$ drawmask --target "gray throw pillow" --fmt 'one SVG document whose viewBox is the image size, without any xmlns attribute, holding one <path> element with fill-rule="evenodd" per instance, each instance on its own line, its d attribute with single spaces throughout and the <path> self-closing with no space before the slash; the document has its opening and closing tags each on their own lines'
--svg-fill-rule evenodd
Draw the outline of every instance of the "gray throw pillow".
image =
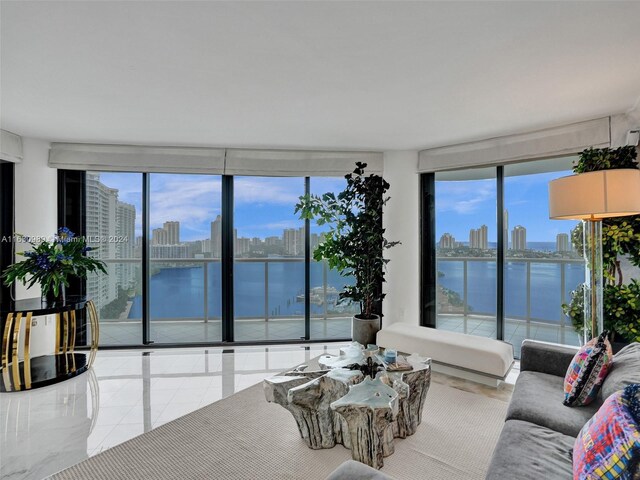
<svg viewBox="0 0 640 480">
<path fill-rule="evenodd" d="M 621 390 L 631 384 L 640 383 L 640 343 L 636 342 L 625 347 L 613 357 L 613 361 L 608 374 L 603 383 L 599 393 L 600 399 L 602 401 L 606 400 L 609 396 L 617 391 Z"/>
</svg>

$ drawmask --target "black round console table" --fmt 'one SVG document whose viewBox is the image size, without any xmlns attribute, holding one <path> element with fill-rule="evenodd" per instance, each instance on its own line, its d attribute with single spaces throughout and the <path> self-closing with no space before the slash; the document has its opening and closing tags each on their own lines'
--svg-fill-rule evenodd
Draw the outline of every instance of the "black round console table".
<svg viewBox="0 0 640 480">
<path fill-rule="evenodd" d="M 99 328 L 98 315 L 93 301 L 82 296 L 67 296 L 64 301 L 48 303 L 40 298 L 34 298 L 14 301 L 0 306 L 0 317 L 2 321 L 2 345 L 0 370 L 2 377 L 0 384 L 0 392 L 8 392 L 26 390 L 47 386 L 76 376 L 86 371 L 93 363 L 97 349 L 99 337 Z M 31 358 L 30 351 L 32 317 L 54 315 L 56 318 L 55 333 L 54 353 Z M 78 312 L 85 311 L 91 330 L 89 353 L 75 352 L 75 343 L 78 324 Z M 22 359 L 19 358 L 21 332 L 24 332 L 23 340 Z"/>
</svg>

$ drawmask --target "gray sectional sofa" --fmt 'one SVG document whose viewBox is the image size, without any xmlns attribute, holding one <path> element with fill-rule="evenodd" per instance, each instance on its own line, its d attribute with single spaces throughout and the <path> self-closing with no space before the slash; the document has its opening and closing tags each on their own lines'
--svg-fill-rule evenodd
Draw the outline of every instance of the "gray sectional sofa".
<svg viewBox="0 0 640 480">
<path fill-rule="evenodd" d="M 640 383 L 640 343 L 634 343 L 627 346 L 614 356 L 613 365 L 602 387 L 597 400 L 591 405 L 584 407 L 567 407 L 563 405 L 563 383 L 565 374 L 576 352 L 575 348 L 524 340 L 521 352 L 521 369 L 508 410 L 506 420 L 492 459 L 487 476 L 487 480 L 507 480 L 572 479 L 572 460 L 570 455 L 576 438 L 582 427 L 595 413 L 608 396 L 632 383 Z"/>
</svg>

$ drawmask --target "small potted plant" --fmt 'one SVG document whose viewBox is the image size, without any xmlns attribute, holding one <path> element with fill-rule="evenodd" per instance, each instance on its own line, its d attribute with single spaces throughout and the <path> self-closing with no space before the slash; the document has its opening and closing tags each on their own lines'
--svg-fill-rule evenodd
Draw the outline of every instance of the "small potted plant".
<svg viewBox="0 0 640 480">
<path fill-rule="evenodd" d="M 301 212 L 301 219 L 315 219 L 318 225 L 329 225 L 329 230 L 312 255 L 315 261 L 327 260 L 329 267 L 336 270 L 343 276 L 354 276 L 355 284 L 345 286 L 339 296 L 340 301 L 350 300 L 360 306 L 360 313 L 354 316 L 352 322 L 352 339 L 364 345 L 375 343 L 376 333 L 381 328 L 380 317 L 377 313 L 379 303 L 385 296 L 381 288 L 384 281 L 386 264 L 390 261 L 384 257 L 382 252 L 400 243 L 385 240 L 382 222 L 383 207 L 390 198 L 385 195 L 390 185 L 382 177 L 375 175 L 365 175 L 366 164 L 358 161 L 354 173 L 346 175 L 347 187 L 336 196 L 334 193 L 326 193 L 320 196 L 308 194 L 300 197 L 300 201 L 296 206 L 296 213 Z"/>
<path fill-rule="evenodd" d="M 16 253 L 26 258 L 26 260 L 14 264 L 5 269 L 2 275 L 5 285 L 10 286 L 19 280 L 30 288 L 37 283 L 40 283 L 42 300 L 48 303 L 64 300 L 64 290 L 69 284 L 69 277 L 86 278 L 87 273 L 98 271 L 107 274 L 105 262 L 86 256 L 86 254 L 93 249 L 86 245 L 86 240 L 82 237 L 78 237 L 67 228 L 63 227 L 59 229 L 51 241 L 45 240 L 37 243 L 27 237 L 23 237 L 34 249 L 30 251 Z"/>
</svg>

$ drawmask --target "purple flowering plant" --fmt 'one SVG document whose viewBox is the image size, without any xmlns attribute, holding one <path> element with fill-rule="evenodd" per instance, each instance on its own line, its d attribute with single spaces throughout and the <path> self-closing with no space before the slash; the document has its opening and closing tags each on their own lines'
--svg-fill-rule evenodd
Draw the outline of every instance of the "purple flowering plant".
<svg viewBox="0 0 640 480">
<path fill-rule="evenodd" d="M 25 260 L 14 264 L 5 269 L 1 276 L 7 286 L 19 281 L 31 288 L 35 283 L 40 283 L 43 297 L 52 292 L 54 297 L 58 298 L 62 291 L 62 286 L 69 286 L 69 277 L 86 278 L 88 273 L 98 271 L 106 274 L 106 264 L 100 260 L 87 256 L 88 251 L 96 250 L 88 246 L 84 237 L 77 236 L 66 227 L 61 227 L 51 240 L 46 240 L 36 243 L 27 237 L 23 237 L 34 249 L 30 251 L 16 253 L 26 258 Z"/>
</svg>

